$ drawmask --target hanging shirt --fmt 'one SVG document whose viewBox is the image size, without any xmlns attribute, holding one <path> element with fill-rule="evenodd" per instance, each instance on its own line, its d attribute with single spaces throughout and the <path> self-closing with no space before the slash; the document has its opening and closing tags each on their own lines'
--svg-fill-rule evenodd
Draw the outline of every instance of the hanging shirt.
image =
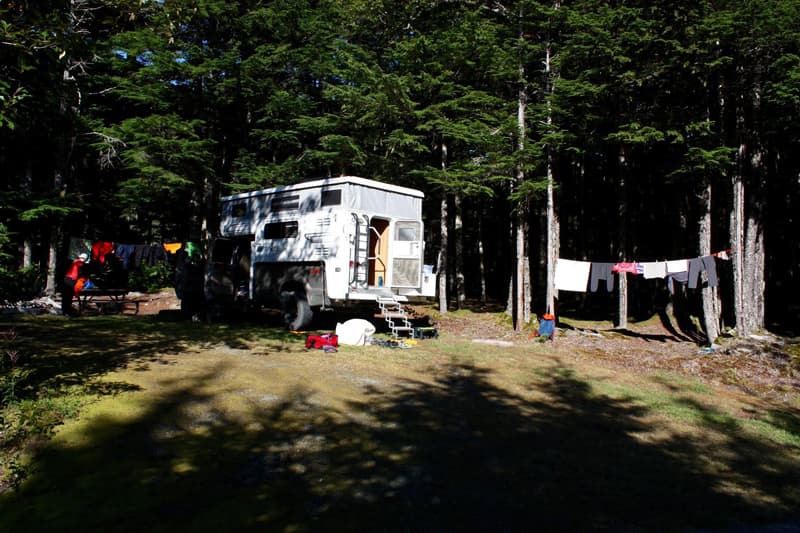
<svg viewBox="0 0 800 533">
<path fill-rule="evenodd" d="M 163 245 L 151 245 L 149 256 L 149 261 L 148 266 L 154 266 L 166 262 L 168 257 L 167 253 Z"/>
<path fill-rule="evenodd" d="M 621 262 L 613 265 L 612 270 L 614 272 L 621 273 L 625 273 L 638 274 L 637 263 L 633 262 Z"/>
<path fill-rule="evenodd" d="M 196 243 L 192 242 L 184 242 L 184 248 L 187 252 L 188 256 L 192 261 L 196 261 L 201 258 L 202 251 L 200 245 Z"/>
<path fill-rule="evenodd" d="M 577 261 L 558 258 L 556 263 L 555 274 L 555 289 L 560 290 L 579 292 L 586 292 L 591 266 L 591 262 Z"/>
<path fill-rule="evenodd" d="M 132 259 L 135 249 L 134 245 L 130 244 L 117 244 L 115 248 L 115 254 L 119 259 L 122 263 L 125 269 L 129 269 L 131 266 Z"/>
<path fill-rule="evenodd" d="M 666 269 L 667 273 L 673 273 L 688 272 L 688 259 L 682 259 L 680 260 L 675 260 L 667 261 L 666 265 Z"/>
<path fill-rule="evenodd" d="M 109 253 L 114 252 L 114 244 L 110 242 L 99 241 L 92 244 L 92 252 L 91 256 L 93 261 L 97 261 L 101 263 L 105 263 L 105 256 Z"/>
<path fill-rule="evenodd" d="M 614 287 L 614 276 L 612 271 L 613 263 L 601 263 L 591 262 L 590 290 L 592 292 L 596 292 L 600 280 L 606 280 L 606 288 L 608 292 L 612 292 Z"/>
<path fill-rule="evenodd" d="M 666 275 L 666 262 L 662 261 L 656 262 L 645 262 L 640 264 L 643 268 L 643 275 L 645 279 L 664 278 Z"/>
<path fill-rule="evenodd" d="M 151 246 L 149 245 L 138 244 L 134 246 L 134 251 L 131 259 L 134 266 L 138 267 L 142 265 L 149 265 L 150 254 L 151 250 Z"/>
</svg>

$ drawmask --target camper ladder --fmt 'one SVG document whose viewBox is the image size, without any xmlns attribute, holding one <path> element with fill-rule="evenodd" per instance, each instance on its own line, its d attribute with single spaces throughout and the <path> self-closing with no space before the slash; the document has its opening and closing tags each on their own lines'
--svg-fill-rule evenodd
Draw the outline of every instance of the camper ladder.
<svg viewBox="0 0 800 533">
<path fill-rule="evenodd" d="M 381 315 L 386 321 L 395 339 L 399 337 L 400 332 L 408 332 L 410 336 L 413 332 L 413 328 L 406 312 L 401 303 L 394 296 L 380 297 L 376 300 L 381 311 Z"/>
<path fill-rule="evenodd" d="M 351 285 L 366 288 L 368 281 L 369 255 L 369 245 L 370 229 L 369 222 L 366 216 L 362 216 L 352 213 L 355 223 L 355 229 L 356 233 L 353 245 L 352 260 L 352 270 Z"/>
</svg>

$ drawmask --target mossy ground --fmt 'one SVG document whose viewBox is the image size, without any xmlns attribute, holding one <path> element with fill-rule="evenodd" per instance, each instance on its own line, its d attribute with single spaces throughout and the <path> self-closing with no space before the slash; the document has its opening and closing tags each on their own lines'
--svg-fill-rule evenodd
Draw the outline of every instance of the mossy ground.
<svg viewBox="0 0 800 533">
<path fill-rule="evenodd" d="M 609 335 L 602 324 L 568 323 L 553 342 L 536 342 L 526 334 L 515 335 L 495 313 L 462 312 L 440 320 L 441 337 L 402 349 L 379 346 L 342 347 L 335 353 L 304 349 L 304 337 L 255 320 L 208 324 L 176 319 L 173 315 L 29 318 L 1 324 L 16 331 L 20 362 L 34 370 L 27 394 L 46 389 L 54 399 L 81 398 L 80 413 L 60 426 L 53 438 L 24 449 L 27 477 L 18 489 L 0 494 L 0 531 L 67 530 L 371 530 L 690 529 L 800 522 L 800 423 L 798 391 L 749 389 L 684 365 L 706 360 L 691 343 L 668 340 L 648 328 Z M 506 339 L 512 346 L 473 343 L 474 338 Z"/>
</svg>

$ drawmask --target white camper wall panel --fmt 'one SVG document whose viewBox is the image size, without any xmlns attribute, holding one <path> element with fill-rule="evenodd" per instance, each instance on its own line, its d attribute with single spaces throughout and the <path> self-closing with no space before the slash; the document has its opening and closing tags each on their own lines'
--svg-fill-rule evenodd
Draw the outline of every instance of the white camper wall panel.
<svg viewBox="0 0 800 533">
<path fill-rule="evenodd" d="M 251 235 L 257 240 L 264 238 L 257 233 L 263 230 L 264 221 L 273 221 L 287 217 L 303 217 L 313 213 L 332 212 L 341 209 L 360 212 L 372 217 L 416 220 L 421 219 L 423 193 L 415 190 L 353 177 L 341 177 L 232 195 L 222 198 L 222 218 L 220 222 L 220 231 L 223 237 L 239 237 Z M 322 206 L 322 191 L 341 191 L 341 204 Z M 303 224 L 300 232 L 312 231 Z"/>
<path fill-rule="evenodd" d="M 416 219 L 421 217 L 422 198 L 407 195 L 374 188 L 366 187 L 356 184 L 348 184 L 344 202 L 350 208 L 384 217 Z"/>
<path fill-rule="evenodd" d="M 222 202 L 222 216 L 220 224 L 221 235 L 225 237 L 232 237 L 248 235 L 252 233 L 253 210 L 251 198 L 238 198 Z"/>
</svg>

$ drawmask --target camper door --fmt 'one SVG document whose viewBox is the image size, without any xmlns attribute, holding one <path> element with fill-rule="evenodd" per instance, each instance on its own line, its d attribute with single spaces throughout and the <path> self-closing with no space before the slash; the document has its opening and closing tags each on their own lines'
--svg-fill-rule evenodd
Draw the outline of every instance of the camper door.
<svg viewBox="0 0 800 533">
<path fill-rule="evenodd" d="M 421 221 L 397 221 L 392 232 L 390 250 L 392 261 L 392 287 L 401 288 L 416 288 L 420 287 L 421 266 L 423 257 L 422 225 Z"/>
</svg>

